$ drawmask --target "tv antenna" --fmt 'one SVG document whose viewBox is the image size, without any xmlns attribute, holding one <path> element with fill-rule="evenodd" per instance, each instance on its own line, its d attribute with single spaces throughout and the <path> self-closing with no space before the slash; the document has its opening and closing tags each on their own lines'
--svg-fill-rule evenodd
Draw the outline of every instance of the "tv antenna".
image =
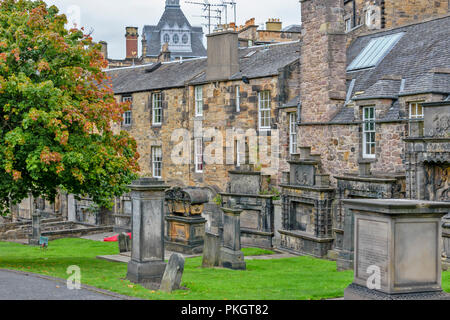
<svg viewBox="0 0 450 320">
<path fill-rule="evenodd" d="M 223 0 L 221 5 L 224 9 L 225 15 L 225 24 L 228 24 L 228 6 L 231 6 L 234 12 L 234 22 L 237 26 L 237 18 L 236 1 L 234 0 L 229 1 Z"/>
<path fill-rule="evenodd" d="M 219 4 L 211 3 L 207 0 L 204 0 L 204 2 L 186 1 L 186 3 L 195 5 L 202 6 L 203 12 L 205 14 L 195 17 L 200 17 L 205 18 L 207 19 L 207 23 L 202 25 L 204 25 L 208 27 L 208 34 L 211 34 L 211 27 L 214 26 L 220 25 L 222 20 L 222 11 L 219 7 L 223 7 L 223 4 Z M 216 20 L 217 23 L 213 24 L 211 20 Z"/>
</svg>

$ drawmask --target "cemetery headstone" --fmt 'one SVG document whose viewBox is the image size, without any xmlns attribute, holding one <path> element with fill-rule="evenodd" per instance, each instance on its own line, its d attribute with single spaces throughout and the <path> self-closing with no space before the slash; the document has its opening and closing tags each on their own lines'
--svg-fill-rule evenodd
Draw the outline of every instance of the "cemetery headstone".
<svg viewBox="0 0 450 320">
<path fill-rule="evenodd" d="M 241 250 L 241 245 L 240 216 L 242 212 L 242 209 L 236 208 L 234 201 L 230 201 L 230 208 L 222 208 L 224 215 L 223 239 L 223 243 L 220 254 L 220 260 L 222 267 L 235 270 L 246 270 L 246 265 L 243 252 Z"/>
<path fill-rule="evenodd" d="M 161 283 L 160 289 L 161 291 L 170 293 L 177 290 L 181 289 L 181 283 L 182 277 L 184 270 L 185 260 L 182 255 L 177 254 L 173 254 L 169 260 Z"/>
<path fill-rule="evenodd" d="M 220 236 L 206 232 L 205 236 L 202 266 L 204 268 L 212 268 L 220 266 Z"/>
<path fill-rule="evenodd" d="M 119 250 L 120 253 L 131 252 L 131 241 L 130 236 L 126 233 L 121 233 L 118 238 Z"/>
</svg>

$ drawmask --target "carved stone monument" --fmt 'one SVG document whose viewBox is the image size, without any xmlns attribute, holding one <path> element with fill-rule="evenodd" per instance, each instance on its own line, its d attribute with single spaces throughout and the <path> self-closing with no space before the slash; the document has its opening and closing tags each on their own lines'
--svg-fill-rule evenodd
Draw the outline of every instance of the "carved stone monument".
<svg viewBox="0 0 450 320">
<path fill-rule="evenodd" d="M 165 192 L 168 188 L 163 181 L 149 178 L 143 178 L 136 181 L 130 186 L 131 190 L 132 208 L 132 249 L 131 260 L 128 265 L 128 270 L 127 277 L 131 282 L 141 284 L 145 286 L 160 282 L 164 274 L 166 265 L 164 254 L 164 202 Z"/>
<path fill-rule="evenodd" d="M 282 224 L 282 228 L 279 232 L 281 235 L 281 248 L 296 253 L 309 255 L 321 258 L 326 257 L 329 250 L 331 250 L 334 239 L 332 237 L 332 225 L 331 206 L 334 196 L 334 190 L 330 185 L 329 176 L 321 173 L 320 166 L 320 155 L 311 155 L 311 148 L 300 148 L 300 157 L 293 158 L 290 162 L 290 170 L 289 174 L 285 174 L 285 180 L 282 185 L 282 199 L 283 203 Z"/>
<path fill-rule="evenodd" d="M 274 218 L 273 199 L 274 195 L 270 194 L 268 181 L 268 177 L 262 175 L 262 173 L 255 171 L 252 165 L 242 165 L 237 170 L 229 171 L 230 183 L 227 193 L 220 193 L 224 204 L 231 200 L 235 201 L 242 210 L 241 219 L 241 241 L 244 246 L 248 246 L 264 248 L 273 248 L 274 226 Z"/>
<path fill-rule="evenodd" d="M 202 253 L 204 244 L 206 218 L 205 220 L 202 216 L 204 206 L 208 201 L 208 194 L 204 190 L 197 188 L 175 188 L 167 191 L 165 197 L 167 208 L 167 214 L 165 218 L 167 222 L 166 227 L 166 233 L 165 242 L 167 250 L 187 254 L 197 254 Z"/>
<path fill-rule="evenodd" d="M 240 216 L 243 210 L 236 207 L 232 200 L 230 203 L 230 208 L 222 208 L 224 215 L 223 243 L 221 248 L 220 257 L 220 263 L 222 267 L 235 270 L 246 270 L 246 265 L 243 252 L 241 250 Z"/>
<path fill-rule="evenodd" d="M 445 203 L 407 200 L 344 200 L 344 205 L 354 214 L 355 222 L 355 275 L 353 284 L 348 287 L 345 292 L 345 300 L 401 300 L 450 299 L 450 295 L 443 293 L 441 285 L 441 218 L 450 211 L 450 203 Z"/>
</svg>

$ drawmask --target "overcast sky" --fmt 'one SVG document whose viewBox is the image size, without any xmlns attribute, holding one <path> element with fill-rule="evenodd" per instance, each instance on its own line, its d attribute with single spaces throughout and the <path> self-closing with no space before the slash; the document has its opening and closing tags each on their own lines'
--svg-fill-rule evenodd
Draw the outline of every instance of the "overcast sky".
<svg viewBox="0 0 450 320">
<path fill-rule="evenodd" d="M 125 55 L 125 26 L 137 26 L 141 35 L 143 25 L 153 25 L 157 24 L 164 10 L 166 0 L 44 0 L 50 5 L 55 5 L 70 17 L 77 19 L 78 7 L 80 13 L 79 17 L 81 25 L 88 30 L 94 29 L 93 37 L 96 42 L 102 40 L 108 42 L 109 57 L 115 59 L 123 59 Z M 257 24 L 263 23 L 269 18 L 280 18 L 283 22 L 283 27 L 300 23 L 300 5 L 298 0 L 237 0 L 237 16 L 238 24 L 244 24 L 246 20 L 255 17 Z M 202 17 L 195 17 L 203 14 L 201 7 L 188 3 L 184 0 L 180 0 L 182 9 L 192 25 L 201 25 L 206 22 Z M 221 0 L 210 0 L 210 3 L 219 3 Z M 229 19 L 233 16 L 230 8 L 228 14 Z M 195 2 L 203 2 L 203 0 L 191 0 Z"/>
</svg>

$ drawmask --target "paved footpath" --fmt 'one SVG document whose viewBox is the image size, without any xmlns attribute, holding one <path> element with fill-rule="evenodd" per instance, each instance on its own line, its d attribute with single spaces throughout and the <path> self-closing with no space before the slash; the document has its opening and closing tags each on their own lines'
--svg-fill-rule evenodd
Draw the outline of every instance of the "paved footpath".
<svg viewBox="0 0 450 320">
<path fill-rule="evenodd" d="M 71 290 L 67 289 L 65 280 L 59 279 L 33 274 L 16 271 L 0 270 L 0 300 L 98 300 L 127 300 L 131 298 L 124 296 L 87 286 L 82 286 L 80 290 Z"/>
</svg>

